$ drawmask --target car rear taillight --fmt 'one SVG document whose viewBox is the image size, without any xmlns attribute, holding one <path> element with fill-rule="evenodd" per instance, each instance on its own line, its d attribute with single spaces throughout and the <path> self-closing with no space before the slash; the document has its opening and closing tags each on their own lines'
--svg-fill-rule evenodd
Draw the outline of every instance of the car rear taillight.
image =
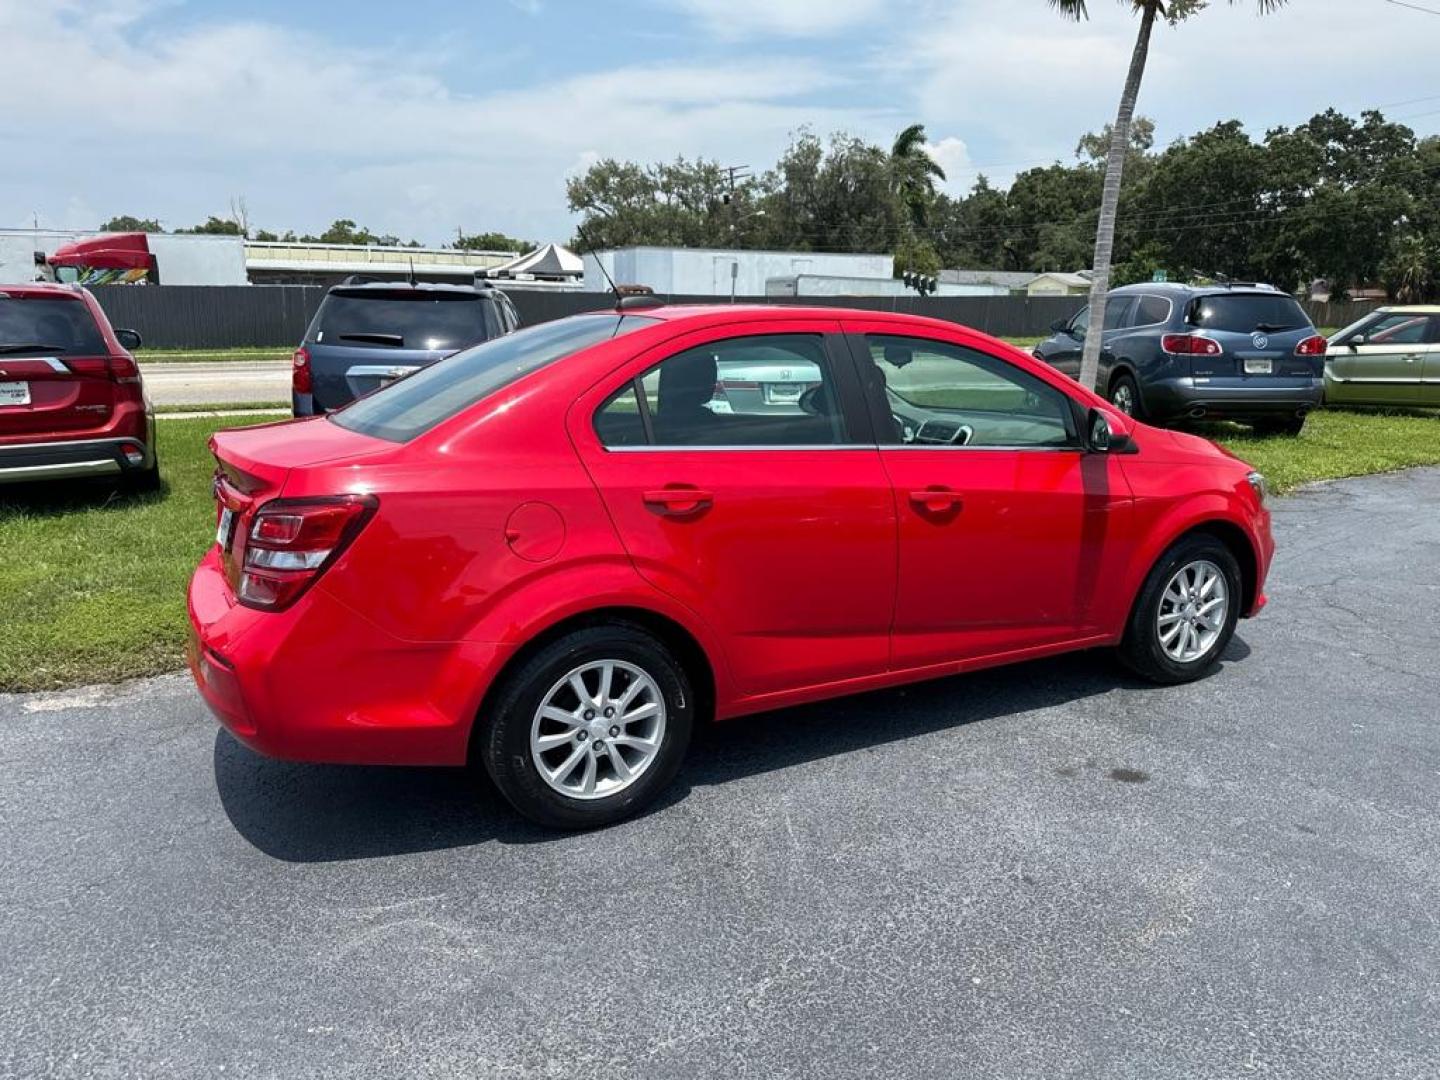
<svg viewBox="0 0 1440 1080">
<path fill-rule="evenodd" d="M 305 347 L 301 346 L 295 350 L 292 359 L 292 391 L 297 394 L 310 394 L 312 390 L 312 382 L 309 353 Z"/>
<path fill-rule="evenodd" d="M 1307 357 L 1325 356 L 1329 347 L 1327 339 L 1318 335 L 1306 338 L 1298 344 L 1294 355 Z"/>
<path fill-rule="evenodd" d="M 270 611 L 281 611 L 295 602 L 341 554 L 375 512 L 379 501 L 372 495 L 349 495 L 328 498 L 272 500 L 260 508 L 253 518 L 247 535 L 237 592 L 239 602 L 249 607 Z"/>
<path fill-rule="evenodd" d="M 1195 334 L 1167 334 L 1162 337 L 1161 346 L 1164 352 L 1174 355 L 1197 355 L 1212 356 L 1221 355 L 1223 350 L 1220 344 L 1213 339 Z"/>
<path fill-rule="evenodd" d="M 104 377 L 121 384 L 134 384 L 140 382 L 140 375 L 137 364 L 130 355 L 81 358 L 65 358 L 64 363 L 74 374 Z"/>
</svg>

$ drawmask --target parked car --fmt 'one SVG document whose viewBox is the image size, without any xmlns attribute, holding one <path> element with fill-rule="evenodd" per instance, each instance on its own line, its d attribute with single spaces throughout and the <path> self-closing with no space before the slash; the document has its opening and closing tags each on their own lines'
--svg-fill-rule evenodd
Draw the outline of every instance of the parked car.
<svg viewBox="0 0 1440 1080">
<path fill-rule="evenodd" d="M 1128 415 L 1160 422 L 1182 419 L 1230 419 L 1248 422 L 1262 432 L 1299 434 L 1310 411 L 1322 404 L 1325 340 L 1318 335 L 1303 307 L 1292 297 L 1268 285 L 1233 283 L 1202 287 L 1171 284 L 1136 285 L 1115 289 L 1108 298 L 1098 386 L 1110 402 Z M 1088 320 L 1088 306 L 1071 319 L 1055 324 L 1052 335 L 1036 347 L 1034 355 L 1073 377 L 1078 377 Z"/>
<path fill-rule="evenodd" d="M 1440 407 L 1440 306 L 1382 307 L 1335 335 L 1330 342 L 1325 368 L 1325 398 L 1328 404 Z"/>
<path fill-rule="evenodd" d="M 1024 352 L 953 324 L 906 315 L 795 307 L 620 308 L 538 325 L 457 354 L 327 416 L 216 433 L 218 537 L 188 587 L 191 669 L 208 706 L 237 738 L 261 753 L 302 761 L 452 766 L 480 762 L 515 808 L 547 826 L 588 827 L 615 821 L 652 801 L 678 769 L 694 724 L 1077 649 L 1112 646 L 1135 671 L 1162 684 L 1196 680 L 1218 662 L 1240 618 L 1260 611 L 1273 550 L 1263 477 L 1201 437 L 1143 426 Z M 745 351 L 819 373 L 797 411 L 724 415 L 712 410 L 720 355 L 742 363 Z"/>
<path fill-rule="evenodd" d="M 0 483 L 95 477 L 112 478 L 135 490 L 151 490 L 160 483 L 153 414 L 132 349 L 140 347 L 140 335 L 132 329 L 114 330 L 94 296 L 79 286 L 36 283 L 0 286 Z"/>
<path fill-rule="evenodd" d="M 292 409 L 297 417 L 332 411 L 367 393 L 464 348 L 508 333 L 520 325 L 519 313 L 505 292 L 483 283 L 465 285 L 369 281 L 354 278 L 328 290 L 292 359 Z"/>
</svg>

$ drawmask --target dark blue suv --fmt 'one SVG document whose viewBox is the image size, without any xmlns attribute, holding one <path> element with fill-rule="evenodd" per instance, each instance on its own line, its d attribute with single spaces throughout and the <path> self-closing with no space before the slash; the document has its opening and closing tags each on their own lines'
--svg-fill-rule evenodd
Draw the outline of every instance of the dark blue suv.
<svg viewBox="0 0 1440 1080">
<path fill-rule="evenodd" d="M 1147 284 L 1119 288 L 1109 293 L 1098 384 L 1099 391 L 1124 412 L 1148 421 L 1213 418 L 1241 420 L 1264 432 L 1299 434 L 1308 413 L 1322 403 L 1326 342 L 1316 331 L 1303 307 L 1292 297 L 1268 285 L 1232 283 L 1210 286 Z M 1035 348 L 1033 355 L 1078 378 L 1089 313 L 1087 307 L 1071 319 L 1055 324 L 1052 335 Z"/>
<path fill-rule="evenodd" d="M 292 404 L 294 416 L 306 416 L 329 412 L 381 386 L 467 347 L 507 334 L 521 323 L 513 303 L 503 292 L 483 283 L 468 285 L 366 281 L 351 279 L 328 290 L 293 357 Z"/>
</svg>

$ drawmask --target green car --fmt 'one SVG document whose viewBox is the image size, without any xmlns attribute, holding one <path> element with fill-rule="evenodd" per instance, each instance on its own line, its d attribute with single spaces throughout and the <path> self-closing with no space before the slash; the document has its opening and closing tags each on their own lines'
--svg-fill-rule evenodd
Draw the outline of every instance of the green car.
<svg viewBox="0 0 1440 1080">
<path fill-rule="evenodd" d="M 1355 405 L 1440 407 L 1440 306 L 1381 307 L 1330 339 L 1324 374 L 1325 402 L 1334 405 Z"/>
</svg>

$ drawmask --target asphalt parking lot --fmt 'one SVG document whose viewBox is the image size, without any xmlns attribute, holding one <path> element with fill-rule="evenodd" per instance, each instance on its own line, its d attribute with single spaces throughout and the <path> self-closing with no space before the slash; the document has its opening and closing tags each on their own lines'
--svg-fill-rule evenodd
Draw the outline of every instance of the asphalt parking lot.
<svg viewBox="0 0 1440 1080">
<path fill-rule="evenodd" d="M 1079 656 L 738 721 L 706 736 L 670 798 L 643 819 L 591 835 L 550 835 L 527 826 L 460 772 L 302 767 L 260 760 L 217 731 L 183 676 L 67 693 L 0 698 L 0 973 L 0 1076 L 489 1077 L 1436 1077 L 1440 1062 L 1440 469 L 1329 484 L 1276 504 L 1280 555 L 1265 615 L 1243 625 L 1221 671 L 1194 687 L 1160 690 L 1135 684 L 1103 656 Z"/>
</svg>

